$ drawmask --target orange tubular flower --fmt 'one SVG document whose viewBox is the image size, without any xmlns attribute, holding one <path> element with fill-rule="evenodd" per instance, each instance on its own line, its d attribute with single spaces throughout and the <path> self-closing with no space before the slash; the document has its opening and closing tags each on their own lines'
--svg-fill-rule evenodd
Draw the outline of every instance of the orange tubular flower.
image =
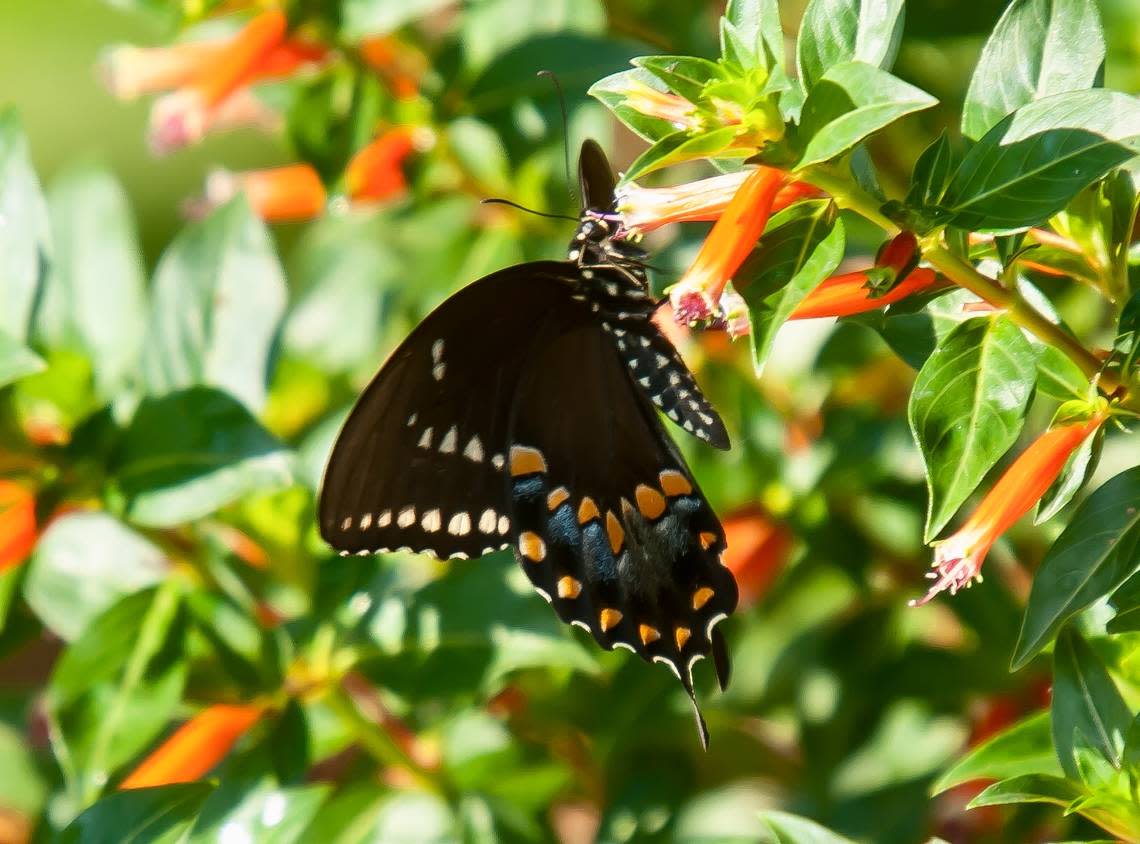
<svg viewBox="0 0 1140 844">
<path fill-rule="evenodd" d="M 306 220 L 321 215 L 326 203 L 326 191 L 315 169 L 307 164 L 296 164 L 283 167 L 235 173 L 219 170 L 211 174 L 206 184 L 206 204 L 209 209 L 224 204 L 239 192 L 244 193 L 255 213 L 264 220 L 274 222 Z"/>
<path fill-rule="evenodd" d="M 394 128 L 382 134 L 358 152 L 349 163 L 345 172 L 345 188 L 351 200 L 358 202 L 380 202 L 402 194 L 407 186 L 402 167 L 403 162 L 418 146 L 418 131 L 412 127 L 405 126 Z"/>
<path fill-rule="evenodd" d="M 663 92 L 637 81 L 631 81 L 624 93 L 624 100 L 623 104 L 645 115 L 665 120 L 671 123 L 679 129 L 698 129 L 702 124 L 697 114 L 695 105 L 685 98 L 675 94 Z"/>
<path fill-rule="evenodd" d="M 774 520 L 761 509 L 753 507 L 736 512 L 723 520 L 726 546 L 723 561 L 733 574 L 739 587 L 741 609 L 750 605 L 763 596 L 787 563 L 793 544 L 793 536 L 786 526 Z"/>
<path fill-rule="evenodd" d="M 885 295 L 872 299 L 868 285 L 870 278 L 865 270 L 831 277 L 822 282 L 798 305 L 788 319 L 795 320 L 853 315 L 885 307 L 931 287 L 938 278 L 932 269 L 922 268 L 913 271 L 900 283 Z"/>
<path fill-rule="evenodd" d="M 713 221 L 723 214 L 732 198 L 750 174 L 749 170 L 707 178 L 674 187 L 658 188 L 643 188 L 632 183 L 620 192 L 618 198 L 618 211 L 622 216 L 622 223 L 625 228 L 640 233 L 647 233 L 667 224 L 678 222 Z M 792 182 L 779 190 L 773 202 L 771 213 L 775 213 L 801 200 L 822 195 L 822 191 L 804 182 Z"/>
<path fill-rule="evenodd" d="M 1086 421 L 1058 426 L 1042 434 L 1015 460 L 985 497 L 964 525 L 952 536 L 935 544 L 934 570 L 926 575 L 936 581 L 923 597 L 910 602 L 911 607 L 925 604 L 942 591 L 949 590 L 952 595 L 975 580 L 982 581 L 980 569 L 989 550 L 995 541 L 1034 506 L 1061 473 L 1069 457 L 1108 417 L 1103 411 Z"/>
<path fill-rule="evenodd" d="M 209 72 L 214 62 L 222 56 L 230 45 L 230 39 L 212 39 L 174 44 L 163 47 L 138 47 L 131 45 L 116 46 L 105 52 L 100 60 L 99 69 L 103 82 L 112 95 L 119 99 L 130 100 L 142 95 L 171 90 L 190 85 L 201 76 Z M 251 82 L 289 76 L 302 67 L 320 62 L 329 54 L 325 46 L 288 39 L 270 50 L 251 72 Z"/>
<path fill-rule="evenodd" d="M 255 80 L 259 67 L 284 40 L 288 21 L 283 12 L 275 10 L 262 13 L 251 21 L 213 57 L 209 64 L 193 77 L 186 86 L 158 101 L 152 113 L 151 142 L 156 152 L 165 152 L 200 140 L 210 124 L 210 113 L 237 91 Z"/>
<path fill-rule="evenodd" d="M 37 528 L 35 508 L 35 496 L 30 490 L 22 485 L 12 481 L 2 480 L 0 484 L 0 573 L 23 562 L 31 552 L 37 539 Z"/>
<path fill-rule="evenodd" d="M 215 705 L 207 708 L 180 727 L 139 765 L 120 785 L 120 789 L 132 789 L 195 781 L 201 778 L 223 759 L 234 745 L 259 719 L 265 710 L 264 705 Z"/>
<path fill-rule="evenodd" d="M 727 283 L 749 254 L 764 230 L 772 211 L 776 196 L 789 177 L 783 172 L 773 168 L 762 166 L 750 172 L 713 227 L 690 268 L 669 293 L 676 320 L 684 324 L 691 324 L 709 319 L 717 312 L 717 305 Z"/>
</svg>

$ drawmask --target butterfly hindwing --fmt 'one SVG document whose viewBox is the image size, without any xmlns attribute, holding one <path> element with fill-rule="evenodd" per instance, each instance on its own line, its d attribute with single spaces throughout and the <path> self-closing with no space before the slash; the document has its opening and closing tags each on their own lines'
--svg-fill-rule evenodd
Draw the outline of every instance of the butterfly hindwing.
<svg viewBox="0 0 1140 844">
<path fill-rule="evenodd" d="M 631 380 L 621 356 L 609 336 L 594 323 L 574 327 L 540 346 L 520 381 L 511 423 L 511 519 L 519 564 L 564 620 L 587 629 L 604 648 L 626 647 L 648 660 L 668 663 L 691 693 L 691 670 L 695 661 L 715 651 L 715 624 L 734 610 L 738 593 L 731 573 L 719 562 L 724 543 L 722 528 L 652 407 Z M 727 671 L 727 662 L 718 658 L 718 668 Z"/>
<path fill-rule="evenodd" d="M 527 357 L 543 335 L 583 310 L 570 299 L 572 277 L 566 261 L 524 264 L 490 275 L 460 290 L 429 315 L 390 356 L 354 407 L 335 445 L 322 486 L 319 519 L 322 536 L 336 549 L 350 553 L 402 548 L 431 553 L 438 557 L 477 556 L 511 541 L 505 476 L 510 406 Z"/>
</svg>

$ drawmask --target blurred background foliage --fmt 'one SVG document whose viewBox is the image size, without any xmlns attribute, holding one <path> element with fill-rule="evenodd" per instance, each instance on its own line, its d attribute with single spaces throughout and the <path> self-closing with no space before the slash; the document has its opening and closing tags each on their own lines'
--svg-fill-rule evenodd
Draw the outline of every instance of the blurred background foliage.
<svg viewBox="0 0 1140 844">
<path fill-rule="evenodd" d="M 49 840 L 103 793 L 91 827 L 165 817 L 160 833 L 228 841 L 806 841 L 801 821 L 762 810 L 801 814 L 859 841 L 1039 841 L 1097 837 L 1096 828 L 1042 807 L 964 809 L 972 784 L 929 797 L 933 779 L 967 748 L 1048 702 L 1048 660 L 1008 671 L 1031 573 L 1061 525 L 1019 529 L 994 550 L 997 576 L 954 600 L 908 610 L 926 568 L 923 470 L 903 414 L 914 373 L 862 324 L 818 320 L 786 327 L 759 382 L 745 352 L 717 334 L 682 349 L 732 431 L 735 449 L 724 454 L 681 443 L 728 530 L 746 603 L 725 625 L 736 671 L 726 695 L 698 668 L 713 742 L 701 751 L 684 697 L 669 674 L 621 653 L 599 653 L 579 632 L 563 628 L 504 554 L 449 564 L 407 555 L 339 559 L 319 542 L 311 515 L 324 458 L 347 408 L 381 360 L 424 314 L 460 285 L 511 262 L 563 254 L 569 225 L 478 203 L 496 195 L 551 212 L 577 213 L 566 183 L 557 93 L 536 71 L 554 70 L 566 94 L 571 149 L 595 136 L 621 169 L 644 147 L 584 94 L 589 85 L 645 52 L 715 56 L 718 3 L 630 0 L 303 3 L 338 44 L 393 31 L 417 70 L 411 94 L 349 61 L 257 89 L 281 120 L 275 130 L 237 129 L 158 158 L 147 147 L 149 101 L 119 103 L 100 82 L 96 61 L 111 43 L 167 44 L 180 23 L 170 4 L 154 0 L 7 0 L 0 15 L 1 148 L 18 161 L 23 140 L 47 201 L 14 208 L 48 270 L 28 340 L 38 354 L 0 395 L 0 472 L 35 495 L 36 545 L 29 562 L 11 546 L 0 579 L 0 841 Z M 894 73 L 936 95 L 941 104 L 876 136 L 871 149 L 888 195 L 903 193 L 916 156 L 943 127 L 954 127 L 979 48 L 1006 3 L 913 0 Z M 218 703 L 253 705 L 261 716 L 212 775 L 221 785 L 164 789 L 151 805 L 117 803 L 114 788 L 175 725 Z M 218 204 L 209 195 L 210 172 L 272 167 L 304 158 L 330 185 L 329 211 L 316 220 L 264 226 L 241 196 Z M 378 125 L 426 129 L 399 163 L 408 185 L 372 203 L 351 202 L 340 172 Z M 1140 92 L 1140 18 L 1132 0 L 1104 0 L 1107 87 Z M 688 263 L 704 231 L 700 224 L 651 236 L 659 290 Z M 1135 703 L 1140 680 L 1126 636 L 1105 653 Z M 1070 325 L 1096 334 L 1098 314 L 1078 292 L 1057 297 Z M 882 236 L 849 219 L 848 259 L 865 267 Z M 1104 478 L 1140 461 L 1135 449 L 1109 438 L 1100 471 Z M 783 31 L 792 39 L 803 4 L 783 2 Z"/>
</svg>

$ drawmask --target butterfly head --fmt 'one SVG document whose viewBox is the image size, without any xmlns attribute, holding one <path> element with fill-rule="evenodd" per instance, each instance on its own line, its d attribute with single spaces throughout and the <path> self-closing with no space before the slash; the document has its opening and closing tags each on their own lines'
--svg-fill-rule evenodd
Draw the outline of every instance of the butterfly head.
<svg viewBox="0 0 1140 844">
<path fill-rule="evenodd" d="M 568 249 L 568 259 L 583 267 L 595 267 L 603 265 L 616 265 L 623 268 L 641 267 L 647 257 L 646 253 L 626 238 L 626 233 L 614 215 L 587 208 L 581 215 L 579 225 Z"/>
</svg>

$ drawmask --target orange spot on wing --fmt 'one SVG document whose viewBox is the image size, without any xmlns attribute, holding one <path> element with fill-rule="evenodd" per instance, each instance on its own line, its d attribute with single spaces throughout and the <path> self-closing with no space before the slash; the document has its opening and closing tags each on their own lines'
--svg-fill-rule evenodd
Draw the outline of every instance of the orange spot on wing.
<svg viewBox="0 0 1140 844">
<path fill-rule="evenodd" d="M 715 595 L 714 590 L 708 587 L 700 587 L 694 592 L 692 600 L 692 606 L 694 610 L 699 610 Z"/>
<path fill-rule="evenodd" d="M 582 583 L 575 578 L 568 576 L 561 577 L 557 584 L 557 593 L 560 598 L 574 599 L 582 592 Z"/>
<path fill-rule="evenodd" d="M 664 470 L 659 475 L 659 479 L 663 490 L 667 496 L 671 497 L 679 495 L 686 495 L 692 493 L 692 487 L 689 481 L 681 472 L 674 470 Z"/>
<path fill-rule="evenodd" d="M 619 521 L 612 511 L 607 511 L 606 518 L 606 524 L 607 532 L 611 549 L 614 555 L 617 555 L 621 550 L 624 539 L 624 532 Z"/>
<path fill-rule="evenodd" d="M 660 639 L 660 634 L 657 629 L 649 625 L 641 624 L 639 627 L 639 635 L 641 640 L 644 645 L 648 645 L 651 643 Z"/>
<path fill-rule="evenodd" d="M 519 549 L 523 556 L 529 560 L 535 562 L 540 562 L 545 558 L 546 552 L 546 547 L 542 538 L 535 533 L 530 531 L 525 531 L 520 535 L 519 542 Z"/>
<path fill-rule="evenodd" d="M 701 532 L 699 537 L 702 549 L 707 550 L 715 544 L 718 538 L 716 533 L 705 531 L 707 532 Z"/>
<path fill-rule="evenodd" d="M 686 644 L 689 640 L 691 636 L 691 632 L 689 628 L 683 627 L 676 627 L 674 633 L 678 650 L 683 650 Z"/>
<path fill-rule="evenodd" d="M 548 494 L 547 501 L 548 510 L 552 512 L 556 509 L 569 498 L 569 491 L 564 487 L 559 487 Z"/>
<path fill-rule="evenodd" d="M 644 484 L 639 484 L 635 490 L 635 497 L 638 508 L 642 515 L 651 520 L 660 517 L 666 506 L 665 498 L 655 489 Z"/>
<path fill-rule="evenodd" d="M 607 608 L 600 611 L 600 626 L 603 632 L 607 632 L 618 624 L 619 624 L 623 617 L 622 613 L 615 609 Z"/>
<path fill-rule="evenodd" d="M 593 499 L 587 496 L 581 500 L 578 512 L 578 520 L 580 524 L 584 524 L 592 520 L 600 517 L 599 511 Z"/>
<path fill-rule="evenodd" d="M 516 476 L 535 473 L 546 472 L 547 466 L 542 453 L 536 449 L 523 446 L 512 446 L 510 453 L 510 472 L 512 476 Z"/>
</svg>

